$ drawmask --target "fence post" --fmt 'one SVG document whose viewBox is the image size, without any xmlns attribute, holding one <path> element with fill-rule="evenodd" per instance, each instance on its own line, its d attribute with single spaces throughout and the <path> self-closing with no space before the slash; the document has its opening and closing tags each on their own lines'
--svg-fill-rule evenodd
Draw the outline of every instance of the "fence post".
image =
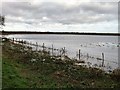
<svg viewBox="0 0 120 90">
<path fill-rule="evenodd" d="M 23 46 L 24 42 L 22 39 L 22 44 Z"/>
<path fill-rule="evenodd" d="M 80 48 L 79 50 L 79 61 L 80 59 Z"/>
<path fill-rule="evenodd" d="M 28 41 L 27 45 L 28 43 L 28 47 L 30 47 L 30 42 Z"/>
<path fill-rule="evenodd" d="M 43 54 L 44 52 L 44 42 L 43 44 Z"/>
<path fill-rule="evenodd" d="M 61 50 L 59 50 L 59 55 L 61 59 Z"/>
<path fill-rule="evenodd" d="M 102 53 L 102 68 L 104 65 L 104 53 Z"/>
<path fill-rule="evenodd" d="M 14 37 L 13 39 L 13 44 L 14 42 Z"/>
<path fill-rule="evenodd" d="M 59 49 L 57 49 L 57 56 L 59 56 Z"/>
<path fill-rule="evenodd" d="M 52 45 L 52 57 L 53 55 L 53 43 Z"/>
<path fill-rule="evenodd" d="M 65 55 L 65 46 L 64 48 L 64 57 Z"/>
<path fill-rule="evenodd" d="M 88 52 L 87 55 L 87 61 L 89 57 L 89 56 Z"/>
<path fill-rule="evenodd" d="M 36 41 L 36 52 L 38 49 L 38 43 Z"/>
</svg>

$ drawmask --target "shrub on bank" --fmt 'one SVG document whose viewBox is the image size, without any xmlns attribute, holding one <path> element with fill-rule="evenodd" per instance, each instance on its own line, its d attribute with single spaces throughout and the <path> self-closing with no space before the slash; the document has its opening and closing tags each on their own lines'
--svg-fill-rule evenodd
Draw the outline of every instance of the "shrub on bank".
<svg viewBox="0 0 120 90">
<path fill-rule="evenodd" d="M 114 72 L 111 73 L 111 78 L 115 80 L 120 81 L 120 69 L 116 69 L 112 71 Z"/>
</svg>

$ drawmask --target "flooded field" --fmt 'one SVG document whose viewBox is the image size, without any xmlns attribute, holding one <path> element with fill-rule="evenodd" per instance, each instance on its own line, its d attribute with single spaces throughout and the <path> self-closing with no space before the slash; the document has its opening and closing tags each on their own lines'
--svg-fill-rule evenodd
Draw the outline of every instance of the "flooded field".
<svg viewBox="0 0 120 90">
<path fill-rule="evenodd" d="M 37 34 L 30 35 L 27 34 L 23 35 L 9 35 L 6 37 L 13 39 L 11 38 L 15 38 L 28 41 L 32 43 L 36 43 L 36 42 L 40 45 L 42 45 L 44 43 L 46 47 L 52 47 L 52 44 L 54 48 L 58 48 L 59 49 L 65 47 L 66 51 L 66 54 L 71 58 L 78 59 L 78 52 L 80 48 L 80 55 L 81 55 L 80 59 L 85 61 L 87 63 L 83 64 L 88 66 L 95 67 L 99 67 L 100 69 L 102 62 L 102 52 L 104 55 L 104 61 L 105 59 L 104 66 L 104 70 L 108 71 L 112 71 L 114 69 L 118 67 L 118 50 L 120 47 L 120 42 L 118 42 L 118 36 L 101 36 L 83 35 L 55 35 L 45 34 L 35 35 Z"/>
</svg>

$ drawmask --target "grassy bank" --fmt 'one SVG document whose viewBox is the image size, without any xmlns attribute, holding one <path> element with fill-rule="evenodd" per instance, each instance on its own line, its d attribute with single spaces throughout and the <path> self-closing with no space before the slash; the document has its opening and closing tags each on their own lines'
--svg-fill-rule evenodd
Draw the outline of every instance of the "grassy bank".
<svg viewBox="0 0 120 90">
<path fill-rule="evenodd" d="M 3 88 L 68 88 L 72 87 L 87 88 L 112 88 L 117 87 L 115 88 L 120 88 L 120 84 L 119 80 L 119 75 L 115 78 L 113 76 L 117 74 L 111 75 L 112 74 L 107 74 L 103 71 L 99 69 L 93 68 L 87 68 L 82 66 L 78 66 L 74 64 L 76 62 L 67 58 L 67 57 L 62 60 L 60 58 L 51 56 L 46 52 L 38 51 L 40 52 L 32 51 L 29 47 L 25 47 L 21 45 L 15 44 L 9 41 L 4 41 L 2 47 L 3 50 L 2 55 L 2 63 L 3 71 L 2 69 L 3 78 L 2 76 L 3 82 Z"/>
</svg>

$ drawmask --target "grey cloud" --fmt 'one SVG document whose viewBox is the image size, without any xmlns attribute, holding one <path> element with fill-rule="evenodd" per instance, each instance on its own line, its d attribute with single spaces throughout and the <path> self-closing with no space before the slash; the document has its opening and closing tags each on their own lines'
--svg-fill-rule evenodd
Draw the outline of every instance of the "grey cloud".
<svg viewBox="0 0 120 90">
<path fill-rule="evenodd" d="M 115 2 L 103 2 L 99 3 L 95 2 L 97 3 L 93 2 L 95 3 L 85 3 L 81 5 L 81 8 L 86 11 L 90 11 L 100 14 L 116 14 L 117 12 L 117 3 Z"/>
<path fill-rule="evenodd" d="M 94 23 L 98 22 L 109 21 L 116 20 L 117 18 L 117 3 L 84 3 L 77 6 L 71 7 L 68 8 L 67 6 L 56 3 L 51 2 L 47 2 L 41 3 L 37 5 L 33 5 L 31 2 L 31 4 L 26 2 L 10 2 L 8 3 L 3 3 L 3 14 L 5 14 L 7 18 L 7 16 L 11 16 L 15 18 L 14 20 L 10 20 L 10 19 L 7 21 L 16 22 L 30 24 L 36 24 L 41 22 L 58 23 L 67 24 L 90 23 Z M 18 17 L 22 17 L 24 19 L 23 21 L 17 20 Z M 43 20 L 43 17 L 46 17 L 50 20 Z"/>
</svg>

